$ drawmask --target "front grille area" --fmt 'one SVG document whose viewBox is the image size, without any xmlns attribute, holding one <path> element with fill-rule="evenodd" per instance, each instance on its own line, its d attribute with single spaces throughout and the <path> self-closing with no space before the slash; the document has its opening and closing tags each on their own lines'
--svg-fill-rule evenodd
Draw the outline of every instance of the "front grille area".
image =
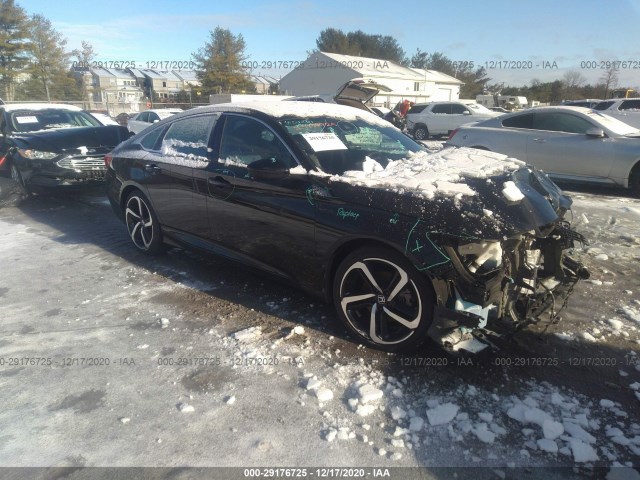
<svg viewBox="0 0 640 480">
<path fill-rule="evenodd" d="M 58 161 L 57 165 L 62 168 L 70 169 L 76 171 L 98 171 L 102 172 L 105 171 L 104 156 L 73 156 L 64 158 Z"/>
</svg>

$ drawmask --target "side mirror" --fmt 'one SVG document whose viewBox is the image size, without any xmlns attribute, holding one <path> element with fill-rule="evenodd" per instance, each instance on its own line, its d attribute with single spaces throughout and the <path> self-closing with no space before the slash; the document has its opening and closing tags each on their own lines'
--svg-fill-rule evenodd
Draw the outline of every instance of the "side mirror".
<svg viewBox="0 0 640 480">
<path fill-rule="evenodd" d="M 463 113 L 463 115 L 471 115 L 471 112 L 467 110 L 466 109 Z"/>
<path fill-rule="evenodd" d="M 154 122 L 152 123 L 157 123 L 160 121 L 157 119 L 152 121 Z"/>
<path fill-rule="evenodd" d="M 250 177 L 256 180 L 278 180 L 286 178 L 290 175 L 290 168 L 275 158 L 265 158 L 252 162 L 247 166 Z"/>
<path fill-rule="evenodd" d="M 596 128 L 593 128 L 589 129 L 585 132 L 587 136 L 592 137 L 601 138 L 605 136 L 604 132 L 602 129 Z"/>
</svg>

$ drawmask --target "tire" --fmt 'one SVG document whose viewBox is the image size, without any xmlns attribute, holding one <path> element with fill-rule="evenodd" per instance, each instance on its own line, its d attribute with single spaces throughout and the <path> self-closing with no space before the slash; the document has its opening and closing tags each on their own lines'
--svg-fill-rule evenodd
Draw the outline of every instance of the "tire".
<svg viewBox="0 0 640 480">
<path fill-rule="evenodd" d="M 126 201 L 124 213 L 125 221 L 129 235 L 135 247 L 146 253 L 153 254 L 157 254 L 164 251 L 164 247 L 160 225 L 156 214 L 146 196 L 139 190 L 135 190 L 129 194 Z"/>
<path fill-rule="evenodd" d="M 24 193 L 28 194 L 29 190 L 26 185 L 23 178 L 21 173 L 14 163 L 11 163 L 10 168 L 10 174 L 11 178 L 18 186 Z"/>
<path fill-rule="evenodd" d="M 416 140 L 426 140 L 429 138 L 429 134 L 428 130 L 426 126 L 421 125 L 415 128 L 414 131 L 413 135 Z"/>
<path fill-rule="evenodd" d="M 339 317 L 349 331 L 358 341 L 371 347 L 390 352 L 409 352 L 416 349 L 427 338 L 426 334 L 433 320 L 434 297 L 432 287 L 426 277 L 416 270 L 406 258 L 393 250 L 380 247 L 368 247 L 354 251 L 343 260 L 336 271 L 333 286 L 333 303 Z"/>
<path fill-rule="evenodd" d="M 631 191 L 634 196 L 640 198 L 640 162 L 633 169 L 630 175 L 629 180 L 629 187 Z"/>
</svg>

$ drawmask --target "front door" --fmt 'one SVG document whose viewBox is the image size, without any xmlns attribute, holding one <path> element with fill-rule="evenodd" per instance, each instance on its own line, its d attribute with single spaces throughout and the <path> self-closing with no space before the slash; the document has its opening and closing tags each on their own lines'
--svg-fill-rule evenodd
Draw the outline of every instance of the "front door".
<svg viewBox="0 0 640 480">
<path fill-rule="evenodd" d="M 207 172 L 208 210 L 211 239 L 224 248 L 237 254 L 271 272 L 299 279 L 304 276 L 298 271 L 316 255 L 314 233 L 315 206 L 309 200 L 306 192 L 309 182 L 306 174 L 293 174 L 270 178 L 253 178 L 248 167 L 256 161 L 271 162 L 291 169 L 299 164 L 290 151 L 276 133 L 265 123 L 249 116 L 238 114 L 226 114 L 220 133 L 218 161 L 210 164 Z"/>
<path fill-rule="evenodd" d="M 535 112 L 533 128 L 528 138 L 527 149 L 527 162 L 549 173 L 570 177 L 606 178 L 610 172 L 614 155 L 614 147 L 611 139 L 586 135 L 586 131 L 600 127 L 577 115 L 563 112 Z"/>
</svg>

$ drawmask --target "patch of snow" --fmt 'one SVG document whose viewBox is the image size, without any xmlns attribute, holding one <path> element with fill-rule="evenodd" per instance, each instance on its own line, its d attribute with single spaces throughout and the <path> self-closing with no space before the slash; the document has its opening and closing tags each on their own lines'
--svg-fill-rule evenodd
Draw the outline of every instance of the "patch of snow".
<svg viewBox="0 0 640 480">
<path fill-rule="evenodd" d="M 510 202 L 517 202 L 521 201 L 524 197 L 524 195 L 513 181 L 508 181 L 504 183 L 502 192 L 503 196 Z"/>
<path fill-rule="evenodd" d="M 262 330 L 258 327 L 249 327 L 249 328 L 239 331 L 233 334 L 233 338 L 241 342 L 248 342 L 256 339 L 262 335 Z"/>
<path fill-rule="evenodd" d="M 440 425 L 447 424 L 453 420 L 456 416 L 460 407 L 452 403 L 445 403 L 447 404 L 438 405 L 437 407 L 429 409 L 426 412 L 430 425 L 435 426 Z"/>
<path fill-rule="evenodd" d="M 383 391 L 369 384 L 366 384 L 359 387 L 358 390 L 359 398 L 361 403 L 367 403 L 374 402 L 381 399 L 384 395 Z"/>
<path fill-rule="evenodd" d="M 324 402 L 332 400 L 334 397 L 332 390 L 326 388 L 322 388 L 317 390 L 316 391 L 316 396 L 320 402 Z"/>
<path fill-rule="evenodd" d="M 550 453 L 557 453 L 558 451 L 558 447 L 557 443 L 553 440 L 548 438 L 543 438 L 545 439 L 538 439 L 536 443 L 537 443 L 538 448 L 543 451 Z"/>
<path fill-rule="evenodd" d="M 191 413 L 195 411 L 195 409 L 193 406 L 186 403 L 179 403 L 177 406 L 178 410 L 183 413 Z"/>
<path fill-rule="evenodd" d="M 587 443 L 575 438 L 571 438 L 569 441 L 569 445 L 573 454 L 574 460 L 575 462 L 580 463 L 593 462 L 598 461 L 599 457 L 593 447 Z"/>
</svg>

